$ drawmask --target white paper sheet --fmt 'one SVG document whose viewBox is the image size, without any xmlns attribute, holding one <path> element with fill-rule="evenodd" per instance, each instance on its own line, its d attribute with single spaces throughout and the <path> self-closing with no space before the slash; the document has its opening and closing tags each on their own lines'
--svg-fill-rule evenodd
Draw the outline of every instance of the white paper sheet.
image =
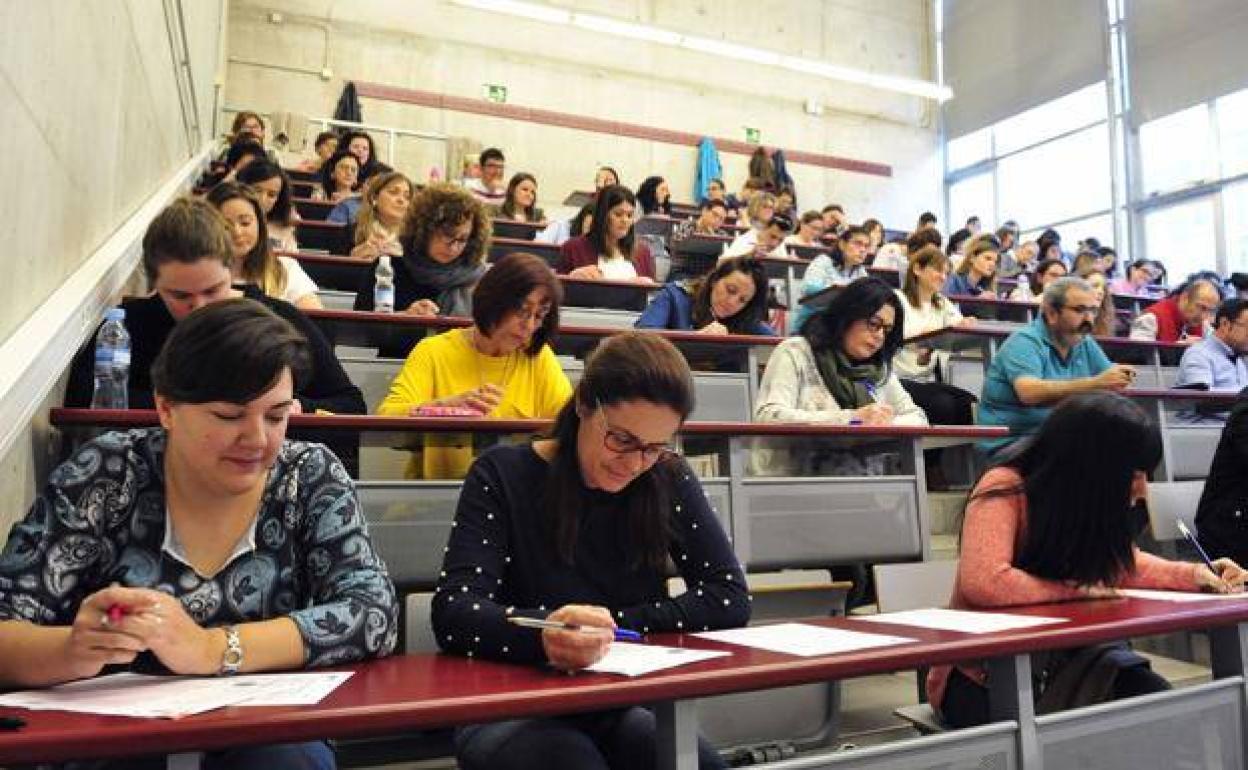
<svg viewBox="0 0 1248 770">
<path fill-rule="evenodd" d="M 699 650 L 645 644 L 613 642 L 610 646 L 606 655 L 586 670 L 601 673 L 611 673 L 634 677 L 666 669 L 690 664 L 713 658 L 729 656 L 731 653 L 723 651 Z"/>
<path fill-rule="evenodd" d="M 1121 596 L 1175 602 L 1187 602 L 1202 601 L 1211 599 L 1220 600 L 1241 600 L 1248 599 L 1248 592 L 1225 594 L 1139 589 L 1119 589 L 1118 592 Z"/>
<path fill-rule="evenodd" d="M 1066 619 L 938 608 L 922 609 L 872 615 L 856 616 L 852 619 L 856 621 L 886 623 L 974 634 L 981 634 L 1067 622 Z"/>
<path fill-rule="evenodd" d="M 833 654 L 857 650 L 888 646 L 915 641 L 909 638 L 852 631 L 795 623 L 781 623 L 729 630 L 697 633 L 695 636 L 725 643 L 734 644 L 804 657 Z"/>
<path fill-rule="evenodd" d="M 351 672 L 295 672 L 287 674 L 251 675 L 218 678 L 164 677 L 123 673 L 70 683 L 45 689 L 21 691 L 0 695 L 0 705 L 40 710 L 59 710 L 120 716 L 159 718 L 176 718 L 233 705 L 304 705 L 316 703 L 349 678 Z"/>
</svg>

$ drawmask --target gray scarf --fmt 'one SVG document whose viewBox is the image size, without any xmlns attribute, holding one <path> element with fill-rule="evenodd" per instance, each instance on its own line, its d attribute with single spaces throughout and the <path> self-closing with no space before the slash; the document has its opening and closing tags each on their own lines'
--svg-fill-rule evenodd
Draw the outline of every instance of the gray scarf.
<svg viewBox="0 0 1248 770">
<path fill-rule="evenodd" d="M 423 255 L 407 254 L 404 259 L 407 270 L 417 284 L 432 288 L 435 292 L 434 301 L 438 306 L 440 315 L 447 316 L 470 317 L 472 312 L 471 292 L 476 283 L 486 270 L 485 266 L 471 263 L 462 256 L 449 264 L 438 263 Z"/>
</svg>

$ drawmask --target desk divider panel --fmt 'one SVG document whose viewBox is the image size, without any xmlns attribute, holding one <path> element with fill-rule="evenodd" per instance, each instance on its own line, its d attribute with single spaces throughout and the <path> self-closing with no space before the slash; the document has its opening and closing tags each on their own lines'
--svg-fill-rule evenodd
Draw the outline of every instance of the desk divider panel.
<svg viewBox="0 0 1248 770">
<path fill-rule="evenodd" d="M 1036 730 L 1043 767 L 1056 769 L 1094 767 L 1098 770 L 1139 770 L 1143 768 L 1216 768 L 1223 770 L 1244 770 L 1242 690 L 1244 686 L 1243 678 L 1236 676 L 1186 688 L 1068 711 L 1036 718 Z"/>
<path fill-rule="evenodd" d="M 1174 479 L 1203 479 L 1207 477 L 1223 429 L 1223 425 L 1185 425 L 1168 422 L 1166 427 L 1171 450 L 1172 474 Z"/>
<path fill-rule="evenodd" d="M 362 481 L 357 484 L 357 490 L 373 542 L 401 593 L 417 589 L 431 590 L 437 580 L 455 512 L 461 485 L 460 481 L 420 481 L 380 482 Z"/>
<path fill-rule="evenodd" d="M 801 756 L 793 759 L 767 763 L 767 770 L 1016 770 L 1020 767 L 1015 744 L 1016 722 L 1000 722 L 989 725 L 944 733 L 901 742 L 855 748 L 849 751 Z"/>
</svg>

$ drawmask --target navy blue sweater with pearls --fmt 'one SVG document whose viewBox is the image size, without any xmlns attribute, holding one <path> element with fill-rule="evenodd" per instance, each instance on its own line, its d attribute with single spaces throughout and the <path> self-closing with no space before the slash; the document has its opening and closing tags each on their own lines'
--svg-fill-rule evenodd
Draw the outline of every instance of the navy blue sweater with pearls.
<svg viewBox="0 0 1248 770">
<path fill-rule="evenodd" d="M 669 556 L 689 588 L 679 598 L 668 598 L 663 572 L 633 564 L 621 496 L 591 491 L 578 523 L 578 536 L 573 564 L 564 563 L 555 553 L 542 500 L 549 466 L 528 444 L 492 448 L 477 459 L 464 482 L 433 605 L 432 620 L 437 642 L 447 652 L 531 664 L 545 661 L 540 632 L 506 623 L 507 615 L 543 618 L 567 603 L 607 607 L 619 627 L 646 633 L 710 630 L 743 626 L 749 621 L 750 609 L 743 571 L 696 477 L 681 458 L 668 459 L 659 471 L 672 477 Z"/>
</svg>

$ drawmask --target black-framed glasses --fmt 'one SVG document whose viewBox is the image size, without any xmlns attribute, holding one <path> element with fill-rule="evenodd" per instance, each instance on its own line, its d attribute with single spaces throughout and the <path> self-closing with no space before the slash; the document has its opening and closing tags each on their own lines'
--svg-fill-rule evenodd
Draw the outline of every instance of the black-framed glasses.
<svg viewBox="0 0 1248 770">
<path fill-rule="evenodd" d="M 1100 307 L 1092 305 L 1064 305 L 1062 309 L 1070 310 L 1079 315 L 1087 316 L 1089 315 L 1094 316 L 1098 314 Z"/>
<path fill-rule="evenodd" d="M 676 451 L 670 442 L 644 443 L 627 431 L 612 427 L 608 420 L 604 409 L 600 402 L 596 401 L 596 409 L 600 417 L 604 431 L 603 442 L 605 448 L 614 453 L 619 454 L 639 453 L 643 462 L 647 464 L 654 463 L 663 456 Z"/>
<path fill-rule="evenodd" d="M 885 336 L 889 335 L 895 328 L 893 324 L 888 324 L 874 316 L 865 320 L 868 331 L 873 334 L 882 334 Z"/>
</svg>

